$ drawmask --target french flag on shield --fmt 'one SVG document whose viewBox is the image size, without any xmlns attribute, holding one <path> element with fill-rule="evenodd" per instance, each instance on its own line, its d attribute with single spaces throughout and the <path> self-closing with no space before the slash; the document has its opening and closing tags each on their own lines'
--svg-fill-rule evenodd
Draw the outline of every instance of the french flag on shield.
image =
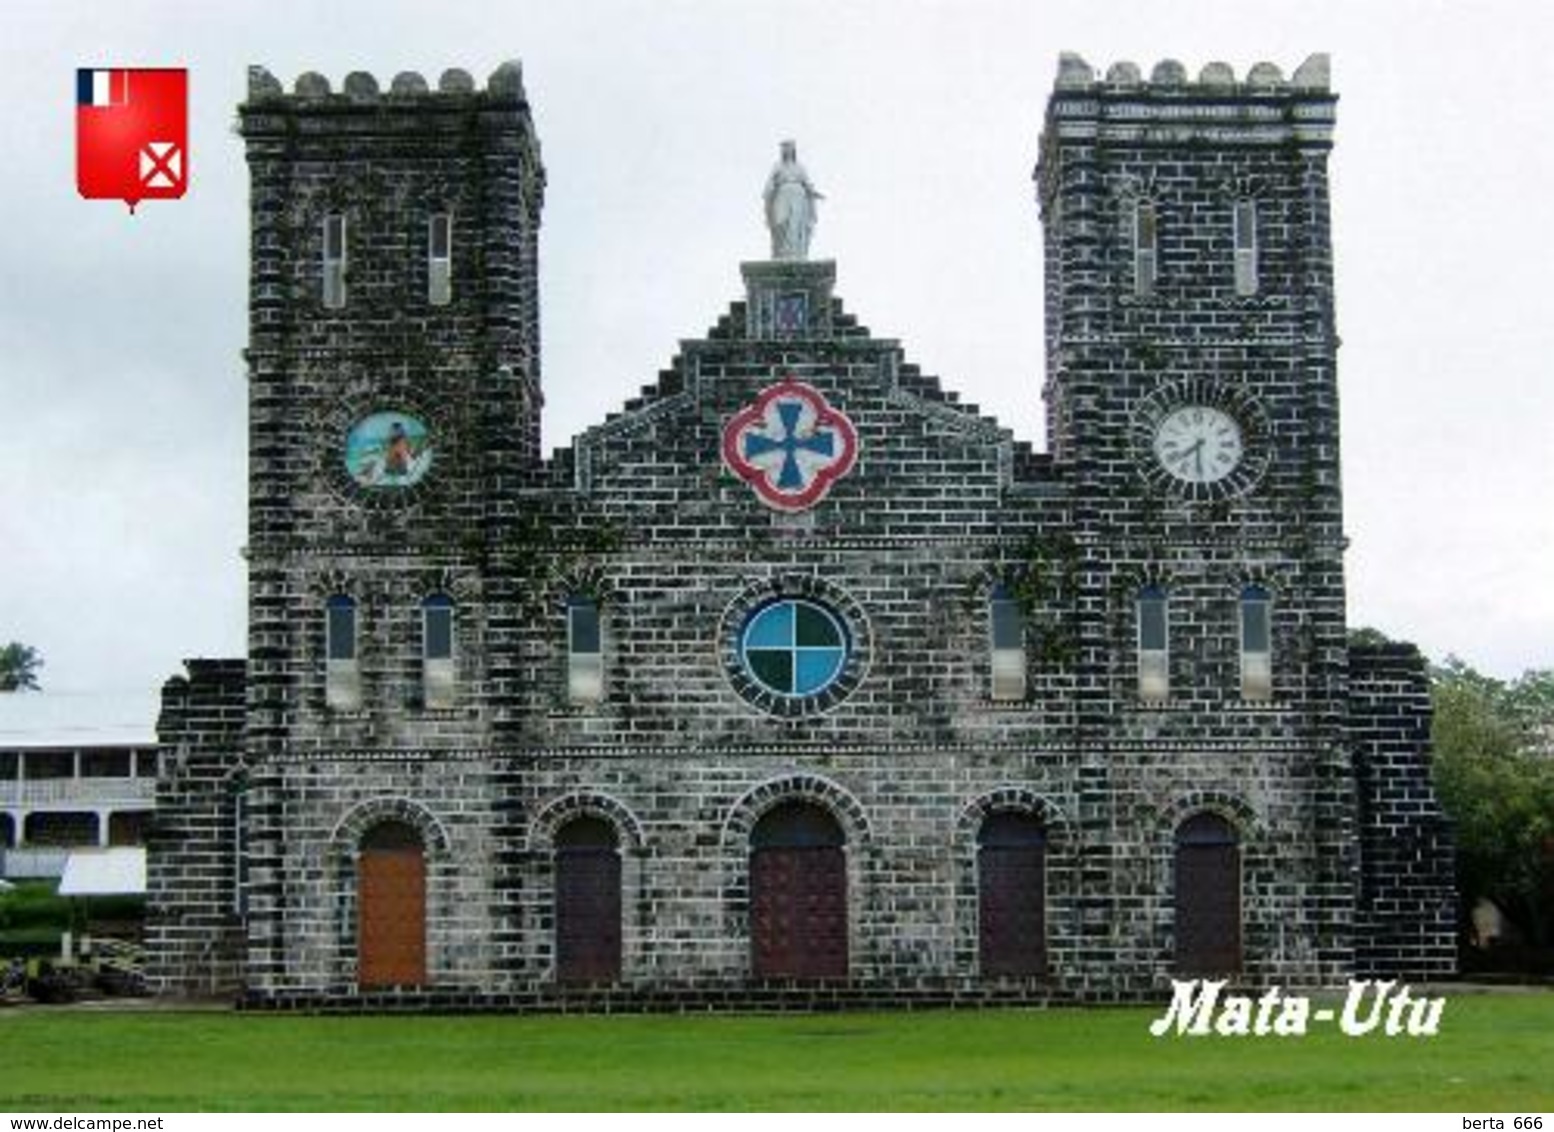
<svg viewBox="0 0 1554 1132">
<path fill-rule="evenodd" d="M 79 69 L 76 74 L 77 189 L 87 199 L 123 199 L 132 210 L 143 199 L 175 199 L 184 196 L 188 178 L 187 127 L 187 70 L 167 68 Z"/>
</svg>

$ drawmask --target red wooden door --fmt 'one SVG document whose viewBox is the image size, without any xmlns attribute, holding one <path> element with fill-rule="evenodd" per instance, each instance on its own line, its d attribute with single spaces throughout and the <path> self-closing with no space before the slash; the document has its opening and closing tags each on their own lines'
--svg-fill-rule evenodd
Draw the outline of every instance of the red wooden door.
<svg viewBox="0 0 1554 1132">
<path fill-rule="evenodd" d="M 412 830 L 407 838 L 402 828 L 385 833 L 370 832 L 358 857 L 358 982 L 362 987 L 423 985 L 426 981 L 426 874 L 424 853 L 417 840 L 409 845 L 403 843 L 415 836 Z"/>
</svg>

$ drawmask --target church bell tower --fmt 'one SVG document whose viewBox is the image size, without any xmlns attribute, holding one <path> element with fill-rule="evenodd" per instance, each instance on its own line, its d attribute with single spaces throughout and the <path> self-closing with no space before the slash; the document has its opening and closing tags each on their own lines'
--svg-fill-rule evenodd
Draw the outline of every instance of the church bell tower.
<svg viewBox="0 0 1554 1132">
<path fill-rule="evenodd" d="M 370 73 L 352 73 L 336 91 L 321 74 L 303 74 L 288 92 L 264 68 L 252 68 L 239 122 L 251 174 L 249 624 L 247 759 L 251 776 L 249 855 L 255 877 L 249 908 L 251 972 L 258 987 L 281 977 L 289 909 L 316 887 L 283 822 L 303 796 L 364 822 L 342 854 L 381 844 L 430 855 L 442 832 L 422 808 L 382 814 L 352 809 L 358 794 L 458 797 L 470 808 L 481 785 L 458 760 L 492 747 L 512 721 L 519 645 L 495 627 L 511 621 L 513 590 L 490 567 L 538 474 L 541 406 L 537 247 L 545 177 L 519 65 L 506 62 L 480 88 L 465 71 L 447 70 L 433 86 L 416 73 L 401 73 L 383 90 Z M 442 899 L 468 904 L 452 886 Z"/>
</svg>

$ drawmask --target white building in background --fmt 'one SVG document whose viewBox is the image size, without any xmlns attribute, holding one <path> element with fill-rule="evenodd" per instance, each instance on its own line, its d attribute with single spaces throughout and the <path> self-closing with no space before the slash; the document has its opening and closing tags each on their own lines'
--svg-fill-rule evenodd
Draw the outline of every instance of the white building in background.
<svg viewBox="0 0 1554 1132">
<path fill-rule="evenodd" d="M 60 877 L 72 849 L 143 845 L 154 805 L 158 761 L 155 732 L 157 705 L 155 697 L 142 694 L 97 695 L 51 692 L 19 692 L 0 696 L 0 877 Z"/>
</svg>

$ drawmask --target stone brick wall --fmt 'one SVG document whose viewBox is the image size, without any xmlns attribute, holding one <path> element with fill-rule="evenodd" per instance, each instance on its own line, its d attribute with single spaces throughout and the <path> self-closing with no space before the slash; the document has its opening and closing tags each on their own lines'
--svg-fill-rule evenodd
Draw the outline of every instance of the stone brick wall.
<svg viewBox="0 0 1554 1132">
<path fill-rule="evenodd" d="M 164 685 L 158 731 L 163 770 L 157 786 L 156 810 L 148 835 L 147 982 L 156 993 L 193 996 L 234 993 L 244 985 L 244 931 L 239 881 L 238 800 L 244 789 L 245 663 L 240 660 L 187 660 L 187 676 L 173 677 Z"/>
<path fill-rule="evenodd" d="M 1410 645 L 1351 647 L 1349 725 L 1359 801 L 1360 880 L 1356 911 L 1356 968 L 1361 974 L 1410 979 L 1443 979 L 1456 973 L 1457 921 L 1452 830 L 1436 799 L 1431 779 L 1430 746 L 1431 705 L 1424 658 Z"/>
</svg>

